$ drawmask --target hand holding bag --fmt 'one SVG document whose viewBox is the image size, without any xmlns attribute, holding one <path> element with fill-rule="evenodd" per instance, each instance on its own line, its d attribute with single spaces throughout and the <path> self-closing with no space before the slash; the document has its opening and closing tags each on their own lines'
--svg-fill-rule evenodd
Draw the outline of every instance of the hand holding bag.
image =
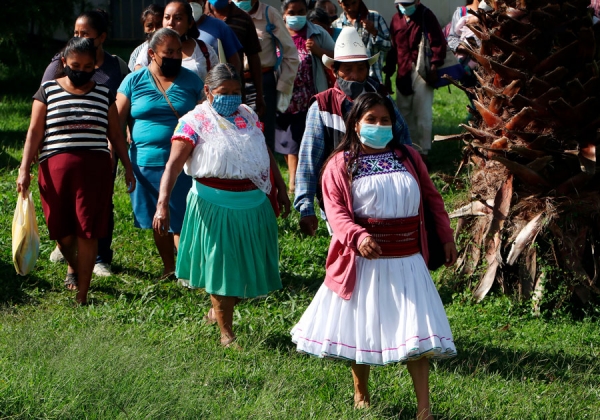
<svg viewBox="0 0 600 420">
<path fill-rule="evenodd" d="M 36 263 L 39 253 L 40 241 L 38 227 L 35 215 L 35 210 L 31 191 L 28 191 L 28 198 L 23 198 L 23 194 L 19 193 L 12 226 L 12 250 L 13 262 L 17 273 L 23 276 L 32 271 Z"/>
<path fill-rule="evenodd" d="M 433 87 L 437 89 L 437 88 L 449 85 L 451 81 L 441 76 L 448 75 L 453 79 L 458 81 L 462 78 L 465 72 L 463 67 L 458 60 L 452 51 L 447 47 L 443 65 L 437 68 L 438 80 Z M 416 69 L 419 75 L 425 80 L 427 80 L 427 76 L 431 70 L 431 58 L 433 55 L 431 48 L 427 30 L 425 23 L 424 15 L 428 9 L 424 9 L 422 27 L 423 29 L 421 41 L 420 40 L 418 55 L 416 65 Z"/>
</svg>

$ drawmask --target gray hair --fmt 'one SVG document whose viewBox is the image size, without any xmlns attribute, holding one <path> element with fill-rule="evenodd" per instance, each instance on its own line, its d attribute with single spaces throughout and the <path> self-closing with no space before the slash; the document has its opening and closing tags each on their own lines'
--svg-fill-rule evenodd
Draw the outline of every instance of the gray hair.
<svg viewBox="0 0 600 420">
<path fill-rule="evenodd" d="M 240 77 L 233 66 L 228 63 L 220 63 L 213 67 L 208 73 L 206 77 L 204 82 L 208 87 L 210 91 L 216 89 L 226 81 L 230 80 L 234 80 L 241 84 L 241 80 Z"/>
<path fill-rule="evenodd" d="M 177 39 L 179 43 L 181 43 L 179 34 L 172 29 L 168 28 L 162 28 L 155 31 L 149 41 L 149 49 L 155 51 L 158 46 L 163 44 L 168 38 L 173 38 Z"/>
</svg>

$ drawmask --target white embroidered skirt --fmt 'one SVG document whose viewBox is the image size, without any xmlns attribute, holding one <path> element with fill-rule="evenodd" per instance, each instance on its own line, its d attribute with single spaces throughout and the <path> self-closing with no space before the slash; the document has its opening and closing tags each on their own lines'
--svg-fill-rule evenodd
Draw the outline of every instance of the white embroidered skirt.
<svg viewBox="0 0 600 420">
<path fill-rule="evenodd" d="M 352 360 L 362 364 L 378 365 L 415 360 L 424 356 L 438 359 L 456 356 L 456 352 L 450 327 L 441 300 L 421 254 L 400 258 L 382 258 L 372 261 L 357 256 L 357 280 L 351 300 L 343 300 L 323 284 L 300 320 L 291 331 L 293 341 L 299 351 L 320 357 L 331 357 Z M 359 163 L 360 170 L 352 182 L 354 213 L 360 217 L 389 218 L 409 217 L 418 214 L 419 200 L 418 183 L 390 153 L 383 153 L 362 158 Z"/>
</svg>

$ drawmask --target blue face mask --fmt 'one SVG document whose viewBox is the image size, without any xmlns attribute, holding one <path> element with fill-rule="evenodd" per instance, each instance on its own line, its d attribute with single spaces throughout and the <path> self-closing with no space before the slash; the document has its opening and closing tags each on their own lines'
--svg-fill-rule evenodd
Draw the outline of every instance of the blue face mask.
<svg viewBox="0 0 600 420">
<path fill-rule="evenodd" d="M 374 149 L 382 149 L 386 147 L 389 142 L 393 139 L 393 133 L 391 125 L 381 125 L 361 123 L 360 134 L 360 139 L 361 143 L 365 145 Z"/>
<path fill-rule="evenodd" d="M 403 14 L 410 17 L 410 16 L 414 14 L 416 10 L 416 5 L 414 4 L 405 7 L 400 4 L 398 6 L 399 11 Z"/>
<path fill-rule="evenodd" d="M 226 117 L 230 116 L 237 111 L 237 110 L 242 103 L 242 98 L 240 94 L 227 95 L 217 94 L 213 94 L 213 101 L 211 105 L 216 112 L 222 116 Z"/>
<path fill-rule="evenodd" d="M 208 0 L 211 5 L 215 8 L 217 9 L 221 9 L 225 8 L 229 4 L 229 0 Z"/>
<path fill-rule="evenodd" d="M 246 12 L 250 12 L 250 11 L 252 8 L 252 2 L 250 1 L 237 1 L 233 0 L 234 3 L 237 7 Z"/>
<path fill-rule="evenodd" d="M 286 23 L 289 28 L 290 29 L 294 31 L 298 31 L 302 29 L 306 25 L 307 19 L 306 21 L 306 16 L 286 16 Z"/>
</svg>

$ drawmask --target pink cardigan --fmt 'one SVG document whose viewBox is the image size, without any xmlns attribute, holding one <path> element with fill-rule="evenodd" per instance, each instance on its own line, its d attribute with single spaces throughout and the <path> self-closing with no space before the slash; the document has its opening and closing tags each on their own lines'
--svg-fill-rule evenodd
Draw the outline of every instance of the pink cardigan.
<svg viewBox="0 0 600 420">
<path fill-rule="evenodd" d="M 351 191 L 343 152 L 339 152 L 330 159 L 322 175 L 322 186 L 323 198 L 327 219 L 334 231 L 331 241 L 326 262 L 326 270 L 325 285 L 331 290 L 344 299 L 350 299 L 356 282 L 356 267 L 355 258 L 358 254 L 358 247 L 369 234 L 364 228 L 354 223 L 354 217 Z M 443 200 L 430 178 L 427 169 L 418 152 L 409 147 L 408 149 L 418 168 L 414 168 L 409 159 L 404 159 L 403 164 L 419 183 L 421 194 L 419 210 L 420 218 L 420 247 L 424 260 L 428 262 L 427 234 L 424 227 L 423 204 L 428 205 L 435 215 L 437 230 L 443 244 L 453 242 L 453 232 L 448 215 L 445 210 Z M 398 156 L 402 156 L 401 150 L 394 150 Z"/>
</svg>

